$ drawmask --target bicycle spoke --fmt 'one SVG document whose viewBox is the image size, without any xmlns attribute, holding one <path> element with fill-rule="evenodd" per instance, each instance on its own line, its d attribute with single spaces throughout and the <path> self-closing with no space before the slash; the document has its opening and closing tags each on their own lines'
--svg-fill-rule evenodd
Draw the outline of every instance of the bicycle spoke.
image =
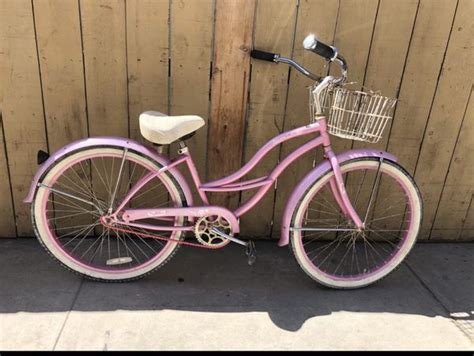
<svg viewBox="0 0 474 356">
<path fill-rule="evenodd" d="M 344 238 L 344 237 L 348 236 L 347 234 L 337 240 L 333 240 L 336 241 L 338 241 L 338 243 L 334 249 L 333 249 L 331 253 L 329 253 L 326 257 L 318 266 L 318 267 L 322 267 L 322 266 L 328 259 L 330 257 L 333 255 L 342 242 Z M 317 258 L 325 249 L 318 254 L 318 255 L 313 258 L 313 260 Z M 331 244 L 327 246 L 329 247 Z"/>
<path fill-rule="evenodd" d="M 48 221 L 51 221 L 61 219 L 68 218 L 81 215 L 87 214 L 90 212 L 78 212 L 80 213 L 76 213 L 67 215 L 60 216 L 56 216 L 52 218 L 48 218 Z M 55 210 L 54 210 L 55 212 L 57 211 Z"/>
<path fill-rule="evenodd" d="M 80 230 L 80 232 L 73 237 L 73 238 L 63 245 L 63 247 L 66 247 L 68 245 L 78 237 L 81 236 L 86 236 L 93 230 L 96 225 L 92 225 L 90 226 Z M 85 231 L 85 234 L 82 233 Z"/>
<path fill-rule="evenodd" d="M 73 195 L 62 191 L 51 187 L 42 183 L 39 183 L 39 186 L 44 188 L 48 189 L 53 192 L 64 197 L 68 197 L 77 200 L 75 201 L 80 201 L 87 204 L 92 205 L 98 209 L 99 210 L 100 210 L 99 207 L 95 206 L 95 204 L 79 197 L 77 197 Z"/>
<path fill-rule="evenodd" d="M 99 217 L 100 216 L 99 214 L 95 212 L 84 208 L 71 202 L 71 204 L 67 204 L 63 202 L 61 202 L 56 199 L 54 202 L 55 205 L 61 205 L 65 207 L 73 208 L 77 209 L 73 211 L 82 211 L 82 212 L 91 214 Z M 58 211 L 55 209 L 53 209 L 49 211 Z M 72 204 L 74 205 L 71 205 Z"/>
<path fill-rule="evenodd" d="M 125 248 L 125 252 L 128 252 L 126 257 L 130 257 L 131 256 L 127 256 L 129 255 L 133 255 L 132 256 L 135 260 L 139 261 L 139 260 L 130 248 L 127 246 L 126 241 L 124 238 L 123 240 L 119 232 L 115 232 L 117 233 L 117 238 L 118 242 L 119 240 L 123 242 Z"/>
<path fill-rule="evenodd" d="M 116 194 L 122 177 L 123 168 L 125 163 L 126 155 L 128 151 L 128 149 L 125 149 L 123 155 L 116 182 L 114 190 L 112 196 L 110 200 L 109 211 L 111 212 L 113 207 Z"/>
<path fill-rule="evenodd" d="M 124 233 L 129 239 L 137 248 L 146 258 L 147 259 L 151 258 L 148 256 L 150 255 L 148 255 L 144 252 L 142 248 L 140 248 L 138 244 L 135 241 L 128 233 Z"/>
<path fill-rule="evenodd" d="M 101 256 L 103 243 L 105 239 L 106 234 L 106 230 L 104 230 L 103 233 L 100 238 L 100 243 L 97 247 L 93 254 L 89 260 L 89 263 L 91 263 L 93 262 L 95 257 L 100 250 L 99 256 Z"/>
<path fill-rule="evenodd" d="M 100 242 L 102 237 L 105 233 L 105 231 L 103 231 L 101 235 L 99 237 L 95 238 L 93 243 L 92 243 L 80 257 L 80 259 L 84 258 L 84 257 L 94 245 L 98 242 Z M 98 249 L 98 246 L 101 244 L 98 244 L 97 247 Z"/>
<path fill-rule="evenodd" d="M 107 174 L 104 174 L 106 182 L 107 183 L 106 188 L 109 197 L 111 194 L 111 188 L 112 182 L 109 178 Z M 107 169 L 106 164 L 104 158 L 105 157 L 101 157 L 101 161 L 104 172 L 107 172 Z M 112 169 L 110 169 L 111 173 L 112 175 Z M 112 160 L 112 164 L 114 161 L 115 160 Z"/>
<path fill-rule="evenodd" d="M 76 174 L 77 177 L 79 182 L 85 186 L 91 193 L 98 206 L 100 206 L 100 204 L 99 200 L 96 195 L 92 186 L 92 182 L 90 181 L 86 184 L 85 180 L 81 179 L 81 178 L 75 170 L 76 169 L 72 168 L 71 171 Z M 84 169 L 82 162 L 79 162 L 79 165 L 84 175 L 84 177 L 87 177 L 88 175 Z M 91 180 L 91 173 L 89 173 L 89 176 Z"/>
<path fill-rule="evenodd" d="M 83 195 L 81 196 L 85 199 L 93 199 L 93 197 L 90 192 L 84 191 L 84 189 L 76 184 L 74 182 L 73 184 L 78 190 L 73 189 L 72 187 L 68 186 L 64 183 L 60 182 L 56 182 L 56 184 L 62 188 L 66 188 L 65 192 L 66 191 L 69 190 L 75 193 L 76 194 Z"/>
</svg>

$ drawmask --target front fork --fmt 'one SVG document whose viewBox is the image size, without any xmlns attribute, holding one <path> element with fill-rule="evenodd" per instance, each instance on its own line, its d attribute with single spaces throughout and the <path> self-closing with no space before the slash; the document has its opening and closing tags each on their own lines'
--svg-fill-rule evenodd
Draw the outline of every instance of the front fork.
<svg viewBox="0 0 474 356">
<path fill-rule="evenodd" d="M 330 145 L 324 145 L 324 152 L 325 158 L 329 160 L 334 173 L 334 178 L 331 178 L 330 183 L 330 187 L 333 194 L 339 206 L 346 218 L 350 218 L 354 223 L 356 227 L 360 230 L 364 229 L 365 224 L 361 219 L 355 210 L 347 194 L 339 163 L 336 156 L 332 150 Z"/>
</svg>

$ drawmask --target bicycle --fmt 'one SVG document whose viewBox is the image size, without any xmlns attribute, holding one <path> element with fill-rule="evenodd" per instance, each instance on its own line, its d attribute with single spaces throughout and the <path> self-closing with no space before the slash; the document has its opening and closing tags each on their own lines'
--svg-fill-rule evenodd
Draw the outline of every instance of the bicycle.
<svg viewBox="0 0 474 356">
<path fill-rule="evenodd" d="M 103 281 L 129 281 L 145 276 L 169 261 L 181 244 L 210 249 L 220 249 L 232 242 L 245 246 L 249 264 L 256 260 L 255 243 L 237 238 L 240 231 L 239 218 L 257 204 L 285 169 L 302 155 L 322 146 L 324 157 L 298 184 L 289 198 L 283 214 L 279 246 L 290 245 L 299 264 L 307 275 L 323 285 L 335 288 L 356 288 L 366 286 L 384 277 L 399 265 L 413 246 L 420 228 L 422 213 L 422 200 L 414 180 L 398 162 L 396 157 L 384 151 L 369 149 L 354 149 L 336 155 L 331 148 L 330 134 L 354 140 L 377 142 L 393 113 L 396 100 L 373 93 L 348 89 L 345 85 L 348 69 L 346 61 L 335 48 L 321 42 L 312 34 L 303 41 L 304 48 L 339 66 L 342 75 L 319 77 L 291 59 L 276 54 L 253 49 L 250 55 L 255 59 L 288 64 L 316 82 L 310 89 L 310 104 L 311 118 L 309 124 L 280 134 L 262 146 L 245 165 L 229 176 L 202 184 L 186 142 L 205 122 L 196 115 L 169 116 L 149 110 L 139 116 L 141 134 L 156 147 L 145 145 L 129 139 L 117 137 L 94 137 L 72 142 L 51 155 L 42 151 L 38 152 L 39 169 L 34 178 L 25 202 L 31 204 L 32 221 L 37 238 L 55 260 L 70 270 L 91 279 Z M 268 175 L 257 179 L 242 180 L 270 150 L 292 138 L 317 134 L 278 163 Z M 257 188 L 253 196 L 233 211 L 209 203 L 206 192 L 233 192 Z M 178 165 L 186 165 L 202 204 L 195 205 L 190 187 L 178 169 Z M 160 147 L 179 141 L 178 157 L 170 160 L 160 153 Z M 197 241 L 185 240 L 186 233 L 193 233 Z M 388 192 L 383 196 L 379 191 L 383 188 Z"/>
</svg>

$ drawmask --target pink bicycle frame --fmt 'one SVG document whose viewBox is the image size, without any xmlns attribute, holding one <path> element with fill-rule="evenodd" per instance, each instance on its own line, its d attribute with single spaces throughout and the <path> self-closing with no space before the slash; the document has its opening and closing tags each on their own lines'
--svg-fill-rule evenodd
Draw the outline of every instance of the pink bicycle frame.
<svg viewBox="0 0 474 356">
<path fill-rule="evenodd" d="M 130 199 L 148 182 L 155 177 L 181 164 L 186 164 L 191 173 L 193 181 L 199 195 L 206 206 L 206 212 L 197 212 L 197 207 L 191 207 L 163 209 L 125 209 L 121 218 L 126 222 L 132 224 L 133 221 L 152 217 L 156 219 L 164 219 L 179 216 L 199 217 L 207 214 L 222 215 L 232 224 L 234 234 L 239 232 L 238 219 L 256 205 L 275 182 L 282 172 L 293 162 L 303 155 L 319 146 L 323 145 L 325 156 L 335 174 L 334 178 L 331 182 L 332 192 L 344 215 L 351 219 L 358 228 L 363 228 L 363 223 L 352 206 L 346 192 L 338 160 L 331 148 L 329 136 L 326 129 L 326 120 L 322 118 L 316 122 L 283 133 L 275 137 L 264 145 L 241 169 L 226 177 L 202 184 L 191 155 L 186 151 L 158 171 L 150 173 L 135 184 L 118 207 L 114 215 L 123 210 Z M 307 142 L 294 151 L 278 164 L 268 176 L 241 182 L 239 180 L 251 171 L 267 153 L 277 146 L 290 139 L 319 132 L 320 135 Z M 247 201 L 233 212 L 221 207 L 209 206 L 209 201 L 206 192 L 228 192 L 248 190 L 258 188 L 257 192 Z M 183 230 L 189 230 L 189 227 L 174 227 L 170 229 Z M 161 229 L 157 225 L 156 230 Z"/>
</svg>

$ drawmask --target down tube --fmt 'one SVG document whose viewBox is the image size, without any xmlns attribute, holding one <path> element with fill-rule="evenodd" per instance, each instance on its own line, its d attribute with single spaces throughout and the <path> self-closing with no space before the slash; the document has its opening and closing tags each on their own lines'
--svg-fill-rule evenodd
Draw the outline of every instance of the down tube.
<svg viewBox="0 0 474 356">
<path fill-rule="evenodd" d="M 234 215 L 238 218 L 247 212 L 256 205 L 270 188 L 278 177 L 287 167 L 301 156 L 313 149 L 321 145 L 326 143 L 328 139 L 327 134 L 322 134 L 322 135 L 306 143 L 290 154 L 279 164 L 277 165 L 269 176 L 272 183 L 261 187 L 247 202 L 234 211 Z"/>
</svg>

